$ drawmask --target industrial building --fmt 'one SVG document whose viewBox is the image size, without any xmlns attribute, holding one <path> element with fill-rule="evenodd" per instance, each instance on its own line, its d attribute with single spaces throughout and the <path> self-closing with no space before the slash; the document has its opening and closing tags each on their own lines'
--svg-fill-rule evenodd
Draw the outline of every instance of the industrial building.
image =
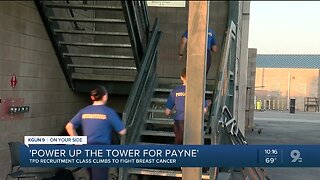
<svg viewBox="0 0 320 180">
<path fill-rule="evenodd" d="M 308 98 L 314 101 L 320 97 L 320 55 L 305 55 L 299 54 L 295 55 L 277 54 L 258 54 L 256 64 L 256 81 L 255 83 L 256 101 L 262 101 L 262 108 L 274 110 L 286 110 L 289 108 L 288 103 L 290 99 L 295 99 L 296 103 L 296 109 L 300 111 L 304 111 Z M 309 109 L 311 111 L 318 111 L 316 106 Z"/>
</svg>

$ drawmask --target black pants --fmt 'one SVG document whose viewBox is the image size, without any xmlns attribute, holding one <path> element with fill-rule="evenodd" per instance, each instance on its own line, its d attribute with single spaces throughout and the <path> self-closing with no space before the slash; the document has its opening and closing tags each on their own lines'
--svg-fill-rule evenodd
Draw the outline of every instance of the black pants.
<svg viewBox="0 0 320 180">
<path fill-rule="evenodd" d="M 206 70 L 206 76 L 208 76 L 208 73 L 211 66 L 211 54 L 210 50 L 207 50 L 207 57 Z"/>
<path fill-rule="evenodd" d="M 87 169 L 89 176 L 89 180 L 108 180 L 108 168 L 87 168 Z"/>
<path fill-rule="evenodd" d="M 174 123 L 174 128 L 175 140 L 175 144 L 181 144 L 182 146 L 183 142 L 184 128 L 184 120 L 175 120 Z"/>
</svg>

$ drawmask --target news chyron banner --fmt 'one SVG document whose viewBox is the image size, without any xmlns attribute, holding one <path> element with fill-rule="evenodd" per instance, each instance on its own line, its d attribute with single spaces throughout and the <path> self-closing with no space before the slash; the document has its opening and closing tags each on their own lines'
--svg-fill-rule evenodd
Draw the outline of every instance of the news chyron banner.
<svg viewBox="0 0 320 180">
<path fill-rule="evenodd" d="M 25 137 L 25 145 L 20 145 L 20 156 L 21 166 L 26 167 L 145 167 L 217 167 L 309 167 L 320 167 L 320 145 L 90 145 L 86 144 L 86 137 L 78 136 L 80 137 L 59 136 L 55 137 L 45 136 L 43 137 Z"/>
</svg>

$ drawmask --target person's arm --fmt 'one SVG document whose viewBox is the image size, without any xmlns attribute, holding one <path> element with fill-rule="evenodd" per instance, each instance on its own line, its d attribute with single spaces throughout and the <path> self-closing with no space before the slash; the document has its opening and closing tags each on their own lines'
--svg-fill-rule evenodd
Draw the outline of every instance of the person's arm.
<svg viewBox="0 0 320 180">
<path fill-rule="evenodd" d="M 124 129 L 119 132 L 117 132 L 121 135 L 125 135 L 127 131 L 126 128 Z"/>
<path fill-rule="evenodd" d="M 171 109 L 166 108 L 165 111 L 165 115 L 168 116 L 171 114 Z"/>
<path fill-rule="evenodd" d="M 165 112 L 164 112 L 166 116 L 169 116 L 170 115 L 173 108 L 175 104 L 174 105 L 174 100 L 173 93 L 171 92 L 168 98 L 166 103 L 166 107 Z"/>
<path fill-rule="evenodd" d="M 69 136 L 78 136 L 78 135 L 72 123 L 68 122 L 70 123 L 66 123 L 68 124 L 65 126 L 66 131 L 68 132 Z"/>
<path fill-rule="evenodd" d="M 116 132 L 118 132 L 119 135 L 125 135 L 127 131 L 122 122 L 120 117 L 119 116 L 116 112 L 113 112 L 109 118 L 111 119 L 109 119 L 113 128 Z"/>
<path fill-rule="evenodd" d="M 204 113 L 207 113 L 209 108 L 212 103 L 211 100 L 205 100 L 204 104 L 205 102 L 204 106 L 205 105 L 204 109 Z"/>
<path fill-rule="evenodd" d="M 185 50 L 185 47 L 187 43 L 187 38 L 183 36 L 181 39 L 180 43 L 179 54 L 179 55 L 183 55 Z"/>
<path fill-rule="evenodd" d="M 186 45 L 187 44 L 187 40 L 188 34 L 186 30 L 182 36 L 180 43 L 179 52 L 178 51 L 179 57 L 179 59 L 177 60 L 182 61 L 182 58 L 184 54 Z"/>
<path fill-rule="evenodd" d="M 211 34 L 212 33 L 211 48 L 211 50 L 213 53 L 217 53 L 218 51 L 218 49 L 216 37 L 214 32 L 212 30 Z"/>
<path fill-rule="evenodd" d="M 76 133 L 76 128 L 78 128 L 81 124 L 82 120 L 82 116 L 80 112 L 78 112 L 67 124 L 65 127 L 66 130 L 70 136 L 78 136 L 77 131 Z"/>
</svg>

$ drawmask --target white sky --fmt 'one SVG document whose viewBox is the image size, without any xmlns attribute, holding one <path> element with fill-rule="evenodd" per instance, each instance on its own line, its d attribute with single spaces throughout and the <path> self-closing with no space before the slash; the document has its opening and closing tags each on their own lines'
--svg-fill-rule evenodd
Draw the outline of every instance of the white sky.
<svg viewBox="0 0 320 180">
<path fill-rule="evenodd" d="M 301 1 L 251 1 L 250 8 L 250 20 L 249 43 L 249 48 L 257 48 L 259 54 L 320 54 L 320 1 L 309 1 L 305 2 Z"/>
</svg>

